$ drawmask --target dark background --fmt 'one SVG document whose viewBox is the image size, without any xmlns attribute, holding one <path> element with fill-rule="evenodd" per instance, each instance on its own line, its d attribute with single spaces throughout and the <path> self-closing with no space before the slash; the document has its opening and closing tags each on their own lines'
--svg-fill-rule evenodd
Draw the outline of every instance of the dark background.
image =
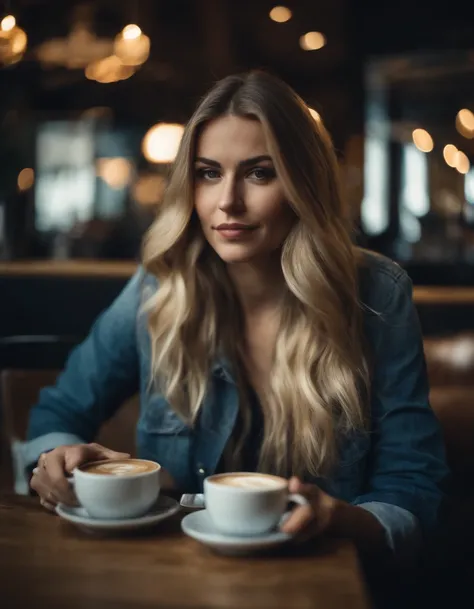
<svg viewBox="0 0 474 609">
<path fill-rule="evenodd" d="M 463 0 L 454 3 L 417 1 L 297 0 L 278 3 L 261 0 L 107 0 L 88 2 L 56 0 L 21 0 L 0 3 L 0 16 L 12 12 L 28 36 L 28 51 L 18 64 L 0 68 L 0 207 L 3 211 L 3 236 L 0 242 L 0 255 L 5 261 L 59 256 L 51 244 L 57 235 L 40 235 L 35 224 L 35 191 L 18 192 L 17 177 L 23 167 L 37 168 L 36 140 L 38 129 L 45 121 L 78 121 L 85 111 L 97 111 L 100 120 L 114 133 L 124 134 L 138 171 L 151 169 L 140 152 L 140 141 L 149 127 L 160 121 L 185 123 L 198 100 L 215 80 L 233 72 L 262 67 L 282 76 L 321 115 L 333 138 L 343 168 L 358 242 L 400 260 L 417 285 L 474 285 L 471 225 L 460 215 L 453 232 L 440 221 L 446 241 L 433 261 L 423 254 L 424 233 L 417 249 L 402 242 L 398 204 L 400 143 L 390 142 L 389 227 L 377 237 L 365 234 L 358 218 L 364 191 L 364 145 L 369 103 L 373 92 L 368 74 L 378 74 L 385 82 L 387 120 L 422 124 L 438 137 L 447 131 L 447 122 L 460 107 L 474 108 L 474 3 Z M 125 282 L 118 279 L 60 279 L 0 277 L 0 335 L 37 332 L 83 335 L 98 312 L 107 305 Z M 67 36 L 81 9 L 95 35 L 112 38 L 128 23 L 137 23 L 151 39 L 151 56 L 131 79 L 105 85 L 85 79 L 83 70 L 43 67 L 36 56 L 39 45 L 52 38 Z M 67 257 L 137 259 L 142 235 L 154 214 L 138 207 L 128 195 L 122 216 L 109 222 L 92 218 L 87 227 L 89 242 L 68 250 Z M 441 308 L 420 310 L 426 333 L 438 330 L 441 315 L 444 331 L 470 326 L 470 306 L 449 315 Z M 304 52 L 298 45 L 299 36 L 311 29 L 325 33 L 328 44 L 317 52 Z M 283 4 L 294 12 L 291 21 L 277 25 L 267 17 L 274 4 Z M 474 140 L 464 142 L 472 163 Z"/>
</svg>

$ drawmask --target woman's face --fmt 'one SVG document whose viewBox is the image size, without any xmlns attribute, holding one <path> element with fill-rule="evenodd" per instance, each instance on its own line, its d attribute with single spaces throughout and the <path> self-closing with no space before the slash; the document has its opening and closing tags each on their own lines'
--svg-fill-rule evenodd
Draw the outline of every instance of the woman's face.
<svg viewBox="0 0 474 609">
<path fill-rule="evenodd" d="M 195 208 L 207 241 L 225 263 L 254 262 L 265 259 L 280 248 L 287 236 L 295 220 L 295 215 L 286 202 L 281 182 L 276 173 L 272 159 L 269 153 L 260 121 L 230 116 L 225 116 L 212 121 L 205 126 L 197 142 L 195 164 Z"/>
</svg>

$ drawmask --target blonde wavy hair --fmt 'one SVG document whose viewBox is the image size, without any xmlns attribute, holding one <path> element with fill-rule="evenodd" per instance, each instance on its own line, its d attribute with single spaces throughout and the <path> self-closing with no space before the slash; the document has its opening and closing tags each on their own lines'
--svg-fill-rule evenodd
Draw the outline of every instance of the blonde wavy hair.
<svg viewBox="0 0 474 609">
<path fill-rule="evenodd" d="M 209 387 L 212 364 L 224 355 L 231 364 L 240 389 L 240 410 L 244 424 L 235 452 L 239 453 L 251 422 L 244 362 L 244 321 L 238 298 L 223 262 L 206 242 L 194 210 L 194 160 L 197 140 L 204 125 L 213 119 L 229 114 L 260 121 L 274 165 L 289 204 L 296 215 L 296 221 L 281 249 L 281 268 L 286 283 L 280 325 L 273 356 L 273 367 L 262 404 L 264 427 L 258 470 L 284 475 L 319 476 L 327 474 L 337 460 L 339 440 L 345 433 L 367 427 L 366 413 L 369 378 L 362 338 L 362 314 L 358 294 L 358 253 L 352 245 L 337 176 L 337 161 L 329 135 L 321 122 L 313 119 L 306 105 L 288 85 L 263 71 L 227 77 L 216 84 L 201 102 L 186 127 L 159 214 L 146 236 L 143 249 L 143 262 L 146 270 L 157 278 L 160 287 L 147 304 L 152 356 L 152 376 L 176 413 L 191 424 L 196 421 Z"/>
</svg>

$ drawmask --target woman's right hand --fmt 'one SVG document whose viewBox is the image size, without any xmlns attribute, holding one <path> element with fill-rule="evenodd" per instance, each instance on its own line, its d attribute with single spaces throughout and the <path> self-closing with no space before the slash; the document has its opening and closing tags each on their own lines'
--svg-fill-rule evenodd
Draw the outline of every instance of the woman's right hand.
<svg viewBox="0 0 474 609">
<path fill-rule="evenodd" d="M 129 454 L 114 451 L 95 443 L 60 446 L 49 452 L 41 454 L 30 483 L 31 488 L 39 495 L 41 504 L 53 512 L 58 502 L 68 505 L 77 505 L 77 500 L 71 484 L 67 481 L 67 477 L 77 467 L 86 462 L 98 460 L 118 459 L 129 458 Z"/>
</svg>

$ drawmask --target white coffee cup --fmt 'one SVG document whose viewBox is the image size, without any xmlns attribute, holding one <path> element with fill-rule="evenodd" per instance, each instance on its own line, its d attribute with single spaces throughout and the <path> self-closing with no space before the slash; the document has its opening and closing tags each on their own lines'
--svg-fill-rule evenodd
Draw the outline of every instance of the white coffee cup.
<svg viewBox="0 0 474 609">
<path fill-rule="evenodd" d="M 213 475 L 204 480 L 204 491 L 206 508 L 216 528 L 220 533 L 233 536 L 256 536 L 264 534 L 276 528 L 285 512 L 289 501 L 305 506 L 309 503 L 307 499 L 301 495 L 288 493 L 288 480 L 281 477 L 257 473 L 238 472 Z"/>
<path fill-rule="evenodd" d="M 137 459 L 121 459 L 117 460 L 98 461 L 84 464 L 73 471 L 72 483 L 78 500 L 91 517 L 101 519 L 121 519 L 138 517 L 143 515 L 151 508 L 158 498 L 160 490 L 160 465 L 152 461 Z"/>
</svg>

